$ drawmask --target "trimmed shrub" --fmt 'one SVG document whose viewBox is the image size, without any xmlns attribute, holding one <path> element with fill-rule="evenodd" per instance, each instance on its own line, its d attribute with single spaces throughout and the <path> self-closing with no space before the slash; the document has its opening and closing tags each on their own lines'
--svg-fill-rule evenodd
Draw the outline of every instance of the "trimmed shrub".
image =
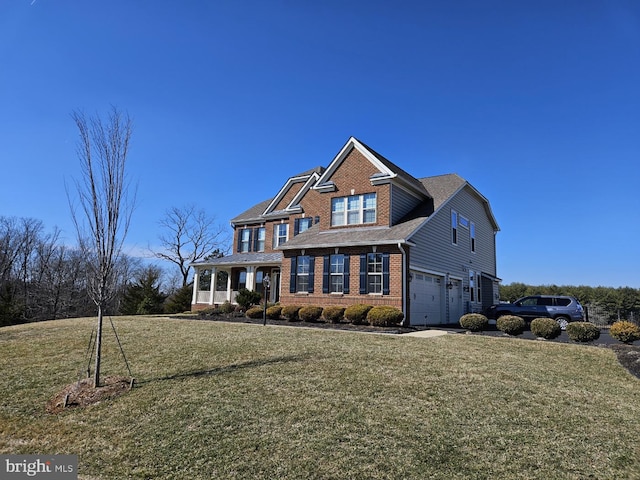
<svg viewBox="0 0 640 480">
<path fill-rule="evenodd" d="M 532 333 L 537 337 L 548 339 L 553 339 L 559 336 L 562 330 L 557 321 L 551 318 L 537 318 L 532 321 L 530 327 Z"/>
<path fill-rule="evenodd" d="M 219 310 L 221 314 L 229 314 L 235 311 L 235 306 L 230 303 L 229 301 L 225 301 L 221 306 L 220 304 Z"/>
<path fill-rule="evenodd" d="M 298 313 L 302 306 L 291 305 L 287 305 L 282 307 L 281 314 L 282 317 L 291 322 L 299 320 Z"/>
<path fill-rule="evenodd" d="M 526 325 L 524 319 L 521 317 L 513 315 L 503 315 L 498 318 L 496 323 L 496 327 L 501 331 L 509 335 L 520 335 L 524 330 Z"/>
<path fill-rule="evenodd" d="M 279 305 L 274 305 L 272 306 L 267 308 L 266 314 L 268 319 L 275 320 L 276 320 L 280 319 L 281 313 L 283 307 Z"/>
<path fill-rule="evenodd" d="M 612 337 L 624 343 L 632 343 L 637 340 L 640 340 L 640 327 L 634 323 L 624 320 L 616 321 L 610 328 L 609 332 Z"/>
<path fill-rule="evenodd" d="M 326 321 L 333 323 L 339 323 L 344 317 L 345 308 L 338 306 L 332 306 L 328 307 L 325 307 L 323 311 L 322 316 Z"/>
<path fill-rule="evenodd" d="M 344 318 L 350 322 L 356 325 L 363 325 L 367 324 L 367 315 L 369 311 L 373 308 L 373 306 L 361 304 L 357 304 L 346 307 L 344 314 Z"/>
<path fill-rule="evenodd" d="M 598 339 L 600 335 L 600 329 L 592 323 L 586 322 L 572 322 L 567 326 L 566 331 L 569 337 L 572 341 L 581 342 L 590 342 Z"/>
<path fill-rule="evenodd" d="M 486 329 L 488 325 L 488 319 L 485 315 L 477 313 L 470 313 L 462 316 L 459 321 L 461 327 L 473 332 L 479 332 Z"/>
<path fill-rule="evenodd" d="M 245 313 L 246 317 L 253 319 L 258 319 L 263 318 L 264 312 L 264 308 L 259 306 L 255 306 L 250 308 Z"/>
<path fill-rule="evenodd" d="M 321 316 L 323 311 L 322 307 L 314 306 L 303 306 L 298 312 L 298 316 L 302 321 L 311 322 L 315 322 L 319 320 Z"/>
<path fill-rule="evenodd" d="M 235 301 L 240 307 L 244 311 L 248 310 L 251 306 L 256 305 L 261 301 L 262 297 L 259 292 L 250 290 L 245 288 L 239 290 L 236 296 Z"/>
<path fill-rule="evenodd" d="M 398 308 L 390 306 L 375 306 L 367 313 L 367 320 L 371 325 L 378 326 L 395 326 L 400 324 L 404 318 L 403 312 Z"/>
</svg>

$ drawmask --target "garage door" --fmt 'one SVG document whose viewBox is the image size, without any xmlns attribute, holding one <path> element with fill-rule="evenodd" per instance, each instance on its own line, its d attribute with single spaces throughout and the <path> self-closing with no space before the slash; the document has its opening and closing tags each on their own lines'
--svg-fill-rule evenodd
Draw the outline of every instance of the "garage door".
<svg viewBox="0 0 640 480">
<path fill-rule="evenodd" d="M 434 276 L 413 271 L 410 290 L 411 300 L 410 308 L 411 316 L 410 321 L 412 325 L 434 325 L 443 323 L 442 316 L 442 277 Z"/>
</svg>

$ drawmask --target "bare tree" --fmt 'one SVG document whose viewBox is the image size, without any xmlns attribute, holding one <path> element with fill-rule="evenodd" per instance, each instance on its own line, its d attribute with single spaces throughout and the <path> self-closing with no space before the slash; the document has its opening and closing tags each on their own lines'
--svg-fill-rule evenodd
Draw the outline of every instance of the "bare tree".
<svg viewBox="0 0 640 480">
<path fill-rule="evenodd" d="M 76 180 L 77 204 L 73 202 L 67 189 L 72 218 L 76 229 L 79 247 L 87 263 L 88 276 L 87 281 L 89 296 L 97 307 L 98 320 L 94 377 L 94 387 L 100 386 L 100 371 L 103 315 L 105 308 L 117 291 L 117 267 L 135 203 L 135 195 L 129 196 L 129 183 L 125 173 L 125 169 L 132 129 L 132 122 L 129 116 L 120 112 L 116 107 L 112 107 L 105 122 L 98 115 L 87 119 L 83 113 L 75 111 L 71 115 L 79 131 L 80 136 L 77 147 L 77 153 L 80 161 L 82 176 L 80 180 Z"/>
<path fill-rule="evenodd" d="M 168 210 L 160 223 L 164 231 L 159 237 L 162 250 L 152 252 L 156 257 L 173 263 L 178 266 L 182 279 L 182 286 L 187 286 L 192 263 L 212 255 L 222 256 L 226 252 L 229 239 L 228 234 L 222 226 L 216 224 L 214 217 L 207 216 L 204 210 L 198 209 L 192 205 L 180 208 L 174 207 Z"/>
</svg>

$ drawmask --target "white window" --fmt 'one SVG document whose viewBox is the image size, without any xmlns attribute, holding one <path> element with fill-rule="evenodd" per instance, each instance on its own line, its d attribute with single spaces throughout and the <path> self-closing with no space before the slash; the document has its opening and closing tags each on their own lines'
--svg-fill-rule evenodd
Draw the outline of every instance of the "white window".
<svg viewBox="0 0 640 480">
<path fill-rule="evenodd" d="M 381 253 L 369 253 L 367 257 L 367 293 L 382 294 L 383 281 L 383 257 Z"/>
<path fill-rule="evenodd" d="M 332 199 L 332 204 L 331 225 L 336 226 L 372 223 L 376 223 L 377 200 L 375 192 L 368 194 L 345 197 L 341 197 Z"/>
<path fill-rule="evenodd" d="M 310 256 L 299 256 L 297 260 L 297 275 L 296 282 L 297 292 L 309 292 L 309 286 L 310 280 L 309 276 L 310 268 Z"/>
<path fill-rule="evenodd" d="M 251 236 L 251 229 L 243 229 L 240 231 L 239 248 L 239 252 L 249 252 L 250 250 Z"/>
<path fill-rule="evenodd" d="M 330 293 L 343 293 L 344 279 L 344 263 L 345 257 L 342 254 L 330 255 Z"/>
<path fill-rule="evenodd" d="M 312 227 L 313 223 L 313 219 L 310 217 L 304 217 L 306 218 L 301 218 L 295 219 L 294 224 L 294 236 L 307 230 Z"/>
<path fill-rule="evenodd" d="M 288 224 L 284 223 L 282 224 L 278 224 L 274 226 L 274 243 L 273 241 L 274 248 L 284 243 L 288 240 Z"/>
<path fill-rule="evenodd" d="M 255 250 L 259 252 L 263 252 L 265 249 L 266 230 L 265 227 L 261 227 L 257 229 L 257 233 L 256 246 Z"/>
<path fill-rule="evenodd" d="M 333 198 L 332 200 L 331 226 L 344 225 L 345 223 L 345 198 Z"/>
</svg>

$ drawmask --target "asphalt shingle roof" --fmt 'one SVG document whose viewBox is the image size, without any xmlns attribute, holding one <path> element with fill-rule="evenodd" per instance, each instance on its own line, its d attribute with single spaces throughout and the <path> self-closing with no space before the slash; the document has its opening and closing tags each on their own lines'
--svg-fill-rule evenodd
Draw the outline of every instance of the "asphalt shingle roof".
<svg viewBox="0 0 640 480">
<path fill-rule="evenodd" d="M 280 252 L 276 252 L 272 253 L 245 253 L 235 254 L 223 257 L 193 263 L 192 265 L 197 265 L 199 264 L 215 266 L 247 264 L 258 264 L 281 263 L 283 254 Z"/>
</svg>

